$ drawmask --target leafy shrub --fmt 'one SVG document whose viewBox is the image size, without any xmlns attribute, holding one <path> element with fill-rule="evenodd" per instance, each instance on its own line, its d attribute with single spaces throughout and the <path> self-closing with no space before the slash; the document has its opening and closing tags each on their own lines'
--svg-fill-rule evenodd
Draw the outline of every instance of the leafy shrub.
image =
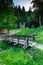
<svg viewBox="0 0 43 65">
<path fill-rule="evenodd" d="M 2 41 L 1 43 L 0 41 L 0 49 L 4 49 L 8 48 L 7 42 Z"/>
</svg>

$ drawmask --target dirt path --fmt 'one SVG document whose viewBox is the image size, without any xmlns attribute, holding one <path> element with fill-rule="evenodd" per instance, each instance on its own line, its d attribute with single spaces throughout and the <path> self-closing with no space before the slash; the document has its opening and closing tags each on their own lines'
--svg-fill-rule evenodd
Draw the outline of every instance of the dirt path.
<svg viewBox="0 0 43 65">
<path fill-rule="evenodd" d="M 32 45 L 33 46 L 41 50 L 43 50 L 43 44 L 37 43 L 38 42 L 33 42 Z"/>
<path fill-rule="evenodd" d="M 21 29 L 17 30 L 10 30 L 9 32 L 10 36 L 12 34 L 16 34 L 16 33 L 21 31 Z"/>
</svg>

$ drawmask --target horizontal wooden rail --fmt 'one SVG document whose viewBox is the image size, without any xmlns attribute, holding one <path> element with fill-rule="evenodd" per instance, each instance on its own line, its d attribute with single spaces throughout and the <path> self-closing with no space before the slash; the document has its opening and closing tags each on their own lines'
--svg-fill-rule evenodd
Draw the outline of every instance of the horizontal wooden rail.
<svg viewBox="0 0 43 65">
<path fill-rule="evenodd" d="M 7 34 L 6 39 L 8 38 L 12 38 L 12 43 L 14 38 L 16 39 L 17 36 L 18 42 L 18 44 L 21 37 L 25 38 L 25 39 L 27 43 L 28 46 L 28 41 L 30 37 L 31 37 L 34 42 L 35 40 L 35 36 L 37 35 L 33 34 L 25 35 L 19 35 L 17 34 L 13 35 L 8 35 Z"/>
<path fill-rule="evenodd" d="M 10 36 L 17 37 L 32 37 L 35 36 L 33 37 L 37 36 L 34 34 L 24 35 L 20 35 L 17 34 L 13 35 L 7 35 L 9 38 Z"/>
<path fill-rule="evenodd" d="M 27 46 L 26 47 L 29 46 L 30 42 L 29 43 L 29 38 L 32 38 L 32 41 L 35 41 L 35 36 L 37 35 L 33 34 L 25 35 L 20 35 L 17 34 L 13 35 L 7 35 L 4 37 L 4 40 L 3 37 L 2 38 L 3 40 L 7 41 L 9 41 L 11 43 L 12 42 L 16 42 L 14 43 L 20 44 L 20 43 L 24 45 L 24 48 L 26 44 Z M 23 42 L 24 37 L 25 39 Z M 19 38 L 23 37 L 22 38 L 22 39 Z M 32 44 L 32 43 L 31 42 L 31 44 Z"/>
</svg>

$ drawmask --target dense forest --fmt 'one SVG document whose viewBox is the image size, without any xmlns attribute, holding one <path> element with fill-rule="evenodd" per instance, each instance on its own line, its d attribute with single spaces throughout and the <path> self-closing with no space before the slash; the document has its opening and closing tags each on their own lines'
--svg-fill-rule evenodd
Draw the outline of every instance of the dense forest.
<svg viewBox="0 0 43 65">
<path fill-rule="evenodd" d="M 17 6 L 14 6 L 13 0 L 0 0 L 0 29 L 6 28 L 9 29 L 19 28 L 20 26 L 20 22 L 21 24 L 25 23 L 25 27 L 31 28 L 32 27 L 37 27 L 43 25 L 43 0 L 39 0 L 35 1 L 37 0 L 32 0 L 31 4 L 32 2 L 33 4 L 33 8 L 35 8 L 35 10 L 33 11 L 31 10 L 31 6 L 28 11 L 25 11 L 25 10 L 24 6 L 21 10 L 20 4 L 17 8 Z"/>
</svg>

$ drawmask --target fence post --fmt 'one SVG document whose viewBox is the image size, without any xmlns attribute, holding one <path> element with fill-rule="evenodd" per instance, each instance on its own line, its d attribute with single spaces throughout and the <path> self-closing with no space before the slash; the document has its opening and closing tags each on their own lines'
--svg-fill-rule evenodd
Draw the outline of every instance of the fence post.
<svg viewBox="0 0 43 65">
<path fill-rule="evenodd" d="M 18 45 L 19 43 L 19 35 L 18 37 Z"/>
<path fill-rule="evenodd" d="M 32 38 L 33 36 L 33 41 L 35 41 L 35 38 L 33 34 Z"/>
<path fill-rule="evenodd" d="M 6 42 L 8 40 L 8 36 L 6 34 L 5 40 L 6 38 Z"/>
<path fill-rule="evenodd" d="M 28 47 L 28 37 L 26 37 L 26 42 Z"/>
<path fill-rule="evenodd" d="M 13 34 L 12 36 L 12 43 L 13 41 Z"/>
<path fill-rule="evenodd" d="M 7 36 L 5 36 L 5 40 L 7 41 Z"/>
</svg>

